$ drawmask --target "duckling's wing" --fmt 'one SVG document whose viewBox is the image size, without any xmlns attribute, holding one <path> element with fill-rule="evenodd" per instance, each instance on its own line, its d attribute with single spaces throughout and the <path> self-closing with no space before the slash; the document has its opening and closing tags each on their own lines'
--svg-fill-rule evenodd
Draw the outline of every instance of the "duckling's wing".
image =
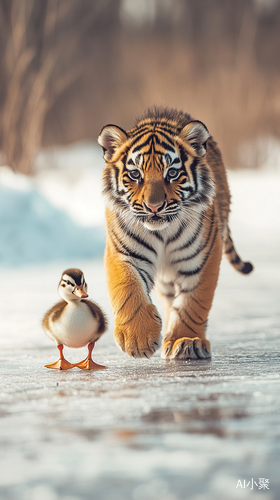
<svg viewBox="0 0 280 500">
<path fill-rule="evenodd" d="M 89 308 L 92 314 L 96 319 L 98 322 L 98 329 L 96 333 L 100 335 L 101 336 L 106 330 L 108 326 L 108 323 L 106 315 L 102 312 L 101 308 L 95 303 L 89 300 L 82 299 L 81 302 L 85 303 Z"/>
<path fill-rule="evenodd" d="M 51 328 L 50 321 L 54 322 L 59 319 L 64 309 L 67 305 L 67 301 L 61 301 L 57 303 L 56 303 L 52 308 L 48 310 L 44 317 L 42 321 L 42 326 L 45 332 L 51 332 Z"/>
</svg>

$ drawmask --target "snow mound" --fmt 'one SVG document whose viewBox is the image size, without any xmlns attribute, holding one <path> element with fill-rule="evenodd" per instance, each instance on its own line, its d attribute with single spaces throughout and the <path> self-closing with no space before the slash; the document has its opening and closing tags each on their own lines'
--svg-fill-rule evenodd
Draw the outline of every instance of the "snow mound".
<svg viewBox="0 0 280 500">
<path fill-rule="evenodd" d="M 104 167 L 101 147 L 94 143 L 82 142 L 84 143 L 73 144 L 66 147 L 54 147 L 41 151 L 37 158 L 35 163 L 36 173 L 34 180 L 40 192 L 55 206 L 67 212 L 73 221 L 83 226 L 87 226 L 104 225 L 104 203 L 102 197 L 101 175 Z"/>
<path fill-rule="evenodd" d="M 0 251 L 0 264 L 16 265 L 43 262 L 68 258 L 88 258 L 99 257 L 103 254 L 104 246 L 104 230 L 102 226 L 91 228 L 80 226 L 74 222 L 66 212 L 50 203 L 37 188 L 34 181 L 22 175 L 15 174 L 7 167 L 0 167 L 0 230 L 1 234 Z"/>
</svg>

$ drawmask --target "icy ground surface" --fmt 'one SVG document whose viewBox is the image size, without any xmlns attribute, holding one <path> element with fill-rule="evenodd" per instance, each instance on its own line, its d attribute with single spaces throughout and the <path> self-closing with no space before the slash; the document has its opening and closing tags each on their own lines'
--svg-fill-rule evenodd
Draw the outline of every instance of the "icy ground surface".
<svg viewBox="0 0 280 500">
<path fill-rule="evenodd" d="M 113 342 L 111 316 L 110 329 L 95 347 L 93 359 L 108 366 L 107 371 L 85 372 L 77 368 L 64 372 L 44 369 L 44 364 L 57 360 L 57 348 L 40 330 L 40 320 L 44 312 L 56 299 L 56 286 L 61 270 L 61 264 L 1 271 L 1 314 L 2 318 L 0 388 L 1 398 L 0 429 L 0 498 L 4 500 L 108 500 L 247 499 L 255 495 L 268 500 L 279 498 L 280 486 L 279 468 L 280 462 L 280 375 L 279 294 L 280 266 L 275 262 L 258 261 L 252 277 L 240 276 L 224 261 L 210 321 L 208 336 L 212 343 L 213 361 L 168 362 L 161 360 L 158 353 L 150 360 L 133 360 L 121 353 Z M 109 310 L 101 261 L 78 263 L 86 274 L 92 295 L 105 310 Z M 253 478 L 258 485 L 260 478 L 269 479 L 269 490 L 259 491 L 254 483 L 254 490 L 236 488 L 238 480 L 249 482 Z M 68 361 L 77 362 L 85 358 L 86 348 L 73 350 L 65 348 Z"/>
<path fill-rule="evenodd" d="M 151 360 L 132 360 L 119 351 L 113 342 L 113 324 L 107 296 L 102 260 L 79 260 L 66 252 L 61 262 L 17 267 L 0 267 L 0 500 L 228 500 L 258 498 L 275 500 L 280 498 L 280 310 L 279 306 L 280 288 L 279 173 L 237 172 L 229 175 L 233 199 L 231 227 L 236 246 L 242 257 L 255 263 L 255 272 L 249 276 L 242 276 L 234 271 L 225 260 L 222 265 L 220 278 L 209 322 L 208 337 L 212 344 L 213 357 L 211 361 L 168 362 L 161 360 L 158 352 Z M 64 372 L 44 369 L 44 365 L 58 359 L 56 346 L 43 334 L 40 324 L 43 314 L 58 298 L 56 288 L 62 271 L 69 266 L 78 266 L 85 272 L 91 296 L 108 312 L 110 327 L 93 352 L 93 360 L 109 367 L 106 371 L 84 372 L 77 368 Z M 68 361 L 77 362 L 85 357 L 86 349 L 72 350 L 65 348 Z M 269 490 L 258 490 L 260 479 L 269 479 Z M 25 243 L 25 249 L 34 242 L 30 234 Z"/>
</svg>

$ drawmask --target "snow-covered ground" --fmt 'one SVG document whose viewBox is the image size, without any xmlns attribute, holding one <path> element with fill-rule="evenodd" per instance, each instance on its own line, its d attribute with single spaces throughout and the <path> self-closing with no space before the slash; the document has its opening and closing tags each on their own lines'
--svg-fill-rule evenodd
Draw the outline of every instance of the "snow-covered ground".
<svg viewBox="0 0 280 500">
<path fill-rule="evenodd" d="M 242 257 L 253 262 L 256 268 L 251 276 L 240 276 L 224 261 L 209 323 L 208 336 L 212 343 L 213 357 L 211 361 L 168 362 L 161 360 L 158 353 L 150 360 L 135 360 L 128 358 L 118 350 L 113 341 L 113 322 L 108 301 L 101 255 L 104 242 L 102 202 L 100 198 L 100 175 L 103 163 L 90 147 L 88 165 L 76 165 L 76 159 L 68 172 L 62 164 L 57 171 L 41 166 L 33 181 L 16 176 L 6 169 L 0 169 L 1 290 L 0 309 L 0 500 L 228 500 L 258 498 L 277 500 L 280 495 L 280 373 L 279 369 L 280 351 L 280 263 L 279 198 L 280 178 L 278 170 L 230 172 L 229 180 L 233 196 L 231 227 L 234 240 Z M 44 312 L 58 299 L 56 289 L 62 270 L 70 266 L 80 267 L 85 272 L 91 296 L 108 312 L 111 327 L 95 348 L 93 359 L 109 368 L 98 372 L 83 372 L 77 368 L 63 373 L 45 369 L 44 364 L 57 360 L 56 346 L 43 334 L 40 324 Z M 84 358 L 86 349 L 72 350 L 65 348 L 67 360 L 77 362 Z M 260 488 L 262 478 L 268 480 L 268 489 Z"/>
</svg>

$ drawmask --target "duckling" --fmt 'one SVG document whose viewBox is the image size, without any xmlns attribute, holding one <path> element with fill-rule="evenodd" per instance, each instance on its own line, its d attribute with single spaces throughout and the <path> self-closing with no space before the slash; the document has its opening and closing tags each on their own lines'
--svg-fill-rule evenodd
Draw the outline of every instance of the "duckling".
<svg viewBox="0 0 280 500">
<path fill-rule="evenodd" d="M 88 298 L 87 289 L 87 284 L 82 271 L 78 269 L 68 269 L 63 272 L 58 287 L 58 291 L 63 300 L 54 305 L 45 315 L 42 322 L 42 325 L 45 332 L 57 345 L 60 355 L 59 360 L 53 364 L 45 365 L 45 367 L 54 369 L 65 370 L 71 369 L 75 366 L 85 370 L 94 370 L 107 368 L 105 366 L 96 364 L 91 358 L 91 354 L 94 347 L 95 343 L 107 329 L 107 321 L 105 316 L 99 306 L 90 300 L 84 300 Z M 69 363 L 64 357 L 63 352 L 64 345 L 75 348 L 82 347 L 88 344 L 88 355 L 86 359 L 76 364 Z"/>
</svg>

